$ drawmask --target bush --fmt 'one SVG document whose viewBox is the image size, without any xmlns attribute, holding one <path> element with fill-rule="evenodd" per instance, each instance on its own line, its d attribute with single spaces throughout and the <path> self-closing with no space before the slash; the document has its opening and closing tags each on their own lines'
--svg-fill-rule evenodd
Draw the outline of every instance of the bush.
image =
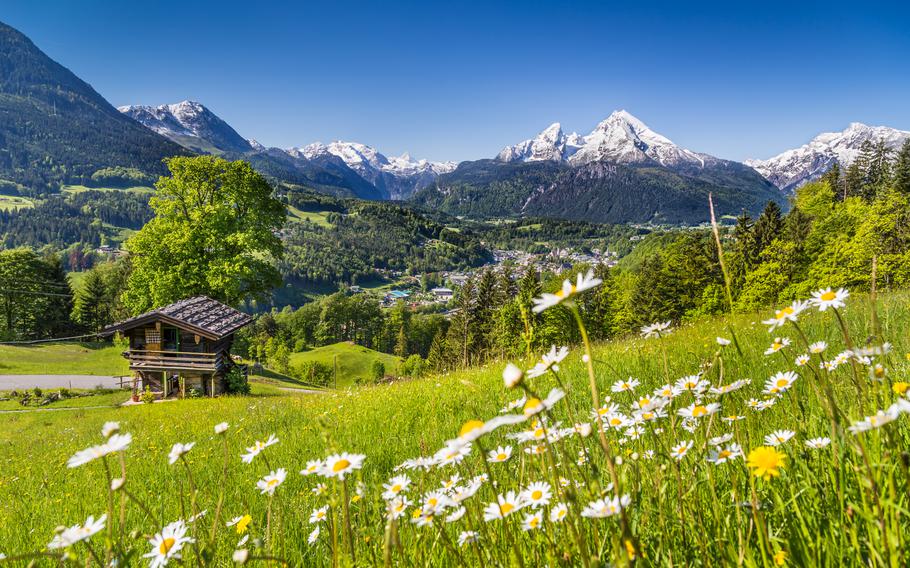
<svg viewBox="0 0 910 568">
<path fill-rule="evenodd" d="M 378 381 L 385 377 L 385 365 L 379 360 L 374 360 L 371 366 L 371 377 L 374 381 Z"/>
<path fill-rule="evenodd" d="M 423 360 L 419 354 L 413 354 L 406 359 L 401 365 L 399 369 L 399 375 L 418 378 L 424 374 L 426 365 L 424 359 Z"/>
<path fill-rule="evenodd" d="M 151 403 L 155 401 L 155 396 L 152 392 L 149 386 L 146 386 L 144 391 L 139 396 L 141 402 L 146 403 Z"/>
<path fill-rule="evenodd" d="M 235 366 L 225 375 L 225 385 L 226 393 L 231 394 L 235 394 L 248 395 L 252 391 L 246 376 L 240 368 Z"/>
<path fill-rule="evenodd" d="M 303 363 L 295 366 L 292 370 L 292 376 L 303 381 L 316 386 L 329 386 L 333 380 L 333 369 L 328 365 L 314 361 L 307 361 Z"/>
<path fill-rule="evenodd" d="M 202 398 L 203 394 L 202 390 L 196 387 L 191 387 L 187 392 L 187 398 L 195 399 Z"/>
</svg>

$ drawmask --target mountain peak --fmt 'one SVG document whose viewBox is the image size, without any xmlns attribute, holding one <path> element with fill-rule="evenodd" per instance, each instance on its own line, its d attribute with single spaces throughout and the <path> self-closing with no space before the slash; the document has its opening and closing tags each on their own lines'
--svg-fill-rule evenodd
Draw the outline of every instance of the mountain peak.
<svg viewBox="0 0 910 568">
<path fill-rule="evenodd" d="M 130 105 L 120 107 L 117 109 L 152 130 L 194 151 L 221 153 L 226 152 L 244 153 L 253 150 L 252 145 L 224 121 L 201 103 L 190 100 L 184 100 L 177 103 L 154 106 Z"/>
<path fill-rule="evenodd" d="M 836 163 L 843 167 L 847 167 L 858 157 L 863 143 L 882 141 L 892 150 L 897 151 L 906 140 L 910 139 L 910 132 L 883 126 L 870 126 L 860 122 L 851 122 L 842 132 L 822 132 L 802 146 L 788 150 L 765 160 L 757 159 L 747 159 L 744 163 L 757 171 L 782 190 L 791 191 L 808 182 L 819 178 Z"/>
</svg>

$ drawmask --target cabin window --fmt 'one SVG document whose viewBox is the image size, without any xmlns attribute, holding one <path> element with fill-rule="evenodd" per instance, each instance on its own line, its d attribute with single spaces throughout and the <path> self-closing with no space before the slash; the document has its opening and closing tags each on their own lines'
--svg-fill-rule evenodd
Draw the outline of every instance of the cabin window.
<svg viewBox="0 0 910 568">
<path fill-rule="evenodd" d="M 145 329 L 145 344 L 161 344 L 161 335 L 159 331 L 155 329 Z"/>
<path fill-rule="evenodd" d="M 162 333 L 163 344 L 162 346 L 164 350 L 168 350 L 179 351 L 179 330 L 175 328 L 163 328 Z"/>
</svg>

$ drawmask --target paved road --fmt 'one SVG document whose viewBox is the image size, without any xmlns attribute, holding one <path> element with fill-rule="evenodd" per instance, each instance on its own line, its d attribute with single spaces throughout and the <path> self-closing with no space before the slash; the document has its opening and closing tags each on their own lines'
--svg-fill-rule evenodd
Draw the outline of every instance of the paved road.
<svg viewBox="0 0 910 568">
<path fill-rule="evenodd" d="M 100 386 L 107 388 L 115 388 L 119 387 L 120 378 L 111 376 L 75 375 L 0 375 L 0 390 L 27 389 L 38 387 L 44 389 L 66 388 L 79 389 L 90 389 Z"/>
</svg>

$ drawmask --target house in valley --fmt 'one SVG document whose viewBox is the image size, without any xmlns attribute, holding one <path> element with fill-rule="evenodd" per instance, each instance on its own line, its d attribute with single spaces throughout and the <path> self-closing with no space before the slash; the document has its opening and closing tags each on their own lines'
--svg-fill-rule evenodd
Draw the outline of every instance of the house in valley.
<svg viewBox="0 0 910 568">
<path fill-rule="evenodd" d="M 246 373 L 245 367 L 240 366 L 232 359 L 230 352 L 235 333 L 253 320 L 251 316 L 205 296 L 198 296 L 174 303 L 112 325 L 102 332 L 107 335 L 119 333 L 129 341 L 129 348 L 123 355 L 128 359 L 137 390 L 149 389 L 162 398 L 185 393 L 195 389 L 206 396 L 214 396 L 225 391 L 225 377 L 235 367 Z"/>
</svg>

